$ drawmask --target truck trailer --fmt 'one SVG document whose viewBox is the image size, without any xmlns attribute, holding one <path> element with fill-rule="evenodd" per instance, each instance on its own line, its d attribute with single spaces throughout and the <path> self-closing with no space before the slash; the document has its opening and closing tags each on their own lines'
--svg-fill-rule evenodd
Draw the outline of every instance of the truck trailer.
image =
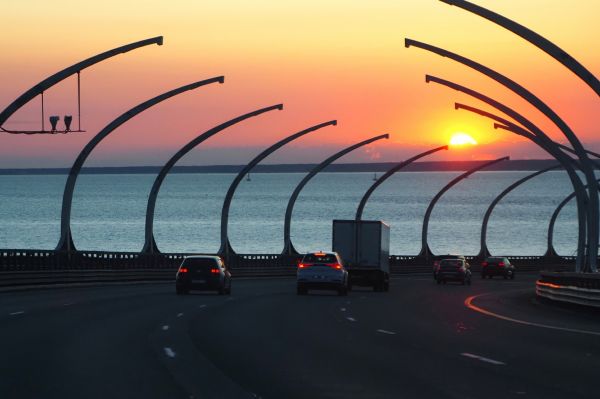
<svg viewBox="0 0 600 399">
<path fill-rule="evenodd" d="M 389 253 L 390 231 L 389 225 L 382 221 L 356 220 L 333 220 L 332 249 L 341 256 L 349 275 L 349 284 L 359 286 L 372 286 L 375 291 L 389 291 Z"/>
</svg>

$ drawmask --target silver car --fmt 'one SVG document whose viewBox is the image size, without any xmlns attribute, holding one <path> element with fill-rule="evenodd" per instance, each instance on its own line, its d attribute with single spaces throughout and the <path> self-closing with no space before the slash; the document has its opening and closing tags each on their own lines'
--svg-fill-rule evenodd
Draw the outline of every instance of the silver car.
<svg viewBox="0 0 600 399">
<path fill-rule="evenodd" d="M 306 254 L 298 265 L 297 274 L 297 295 L 303 295 L 307 294 L 309 289 L 318 289 L 333 290 L 337 291 L 339 295 L 347 295 L 348 291 L 348 272 L 344 267 L 340 257 L 336 252 L 313 252 Z"/>
</svg>

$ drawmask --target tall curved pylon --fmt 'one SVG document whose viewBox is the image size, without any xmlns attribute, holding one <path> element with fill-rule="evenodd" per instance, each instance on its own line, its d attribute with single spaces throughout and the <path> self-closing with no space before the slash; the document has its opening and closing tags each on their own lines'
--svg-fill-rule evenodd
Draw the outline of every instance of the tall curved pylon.
<svg viewBox="0 0 600 399">
<path fill-rule="evenodd" d="M 511 159 L 507 156 L 480 165 L 469 170 L 453 179 L 436 194 L 431 201 L 425 213 L 422 229 L 422 247 L 418 257 L 423 257 L 428 260 L 433 255 L 428 244 L 428 230 L 429 222 L 434 206 L 443 195 L 446 192 L 451 188 L 472 174 L 491 165 Z"/>
<path fill-rule="evenodd" d="M 467 110 L 498 122 L 494 124 L 495 128 L 501 127 L 510 132 L 524 137 L 530 140 L 543 149 L 550 155 L 556 159 L 566 171 L 577 194 L 578 236 L 576 267 L 576 271 L 581 271 L 585 260 L 586 230 L 585 204 L 587 200 L 587 196 L 585 188 L 575 170 L 579 166 L 576 160 L 571 158 L 561 151 L 553 147 L 547 147 L 536 135 L 505 119 L 486 111 L 459 103 L 455 103 L 455 108 Z M 514 117 L 525 121 L 536 130 L 540 130 L 537 126 L 515 111 L 495 101 L 476 92 L 472 94 L 477 94 L 479 99 L 504 112 L 504 108 L 510 111 Z"/>
<path fill-rule="evenodd" d="M 543 169 L 530 174 L 516 181 L 510 185 L 504 190 L 491 202 L 484 215 L 482 223 L 480 239 L 480 249 L 478 257 L 483 258 L 487 257 L 491 255 L 487 245 L 487 228 L 490 217 L 496 205 L 507 195 L 516 188 L 533 178 L 546 172 L 559 168 L 562 165 L 558 164 Z"/>
<path fill-rule="evenodd" d="M 235 252 L 230 243 L 228 236 L 228 228 L 229 210 L 235 191 L 244 177 L 260 162 L 276 150 L 293 141 L 307 134 L 315 131 L 327 126 L 333 125 L 337 125 L 337 120 L 332 120 L 311 127 L 289 136 L 279 141 L 263 151 L 249 162 L 237 175 L 231 184 L 226 195 L 222 208 L 221 219 L 221 244 L 218 254 L 227 257 Z"/>
<path fill-rule="evenodd" d="M 548 54 L 576 75 L 582 80 L 600 96 L 600 81 L 586 68 L 577 60 L 555 44 L 539 34 L 520 24 L 492 11 L 464 0 L 439 0 L 450 5 L 459 7 L 472 13 L 480 16 L 514 33 L 537 47 Z"/>
<path fill-rule="evenodd" d="M 229 127 L 245 120 L 273 110 L 283 110 L 283 104 L 278 104 L 250 112 L 232 119 L 212 128 L 193 139 L 172 156 L 161 169 L 154 182 L 148 198 L 145 225 L 145 242 L 141 253 L 158 253 L 160 252 L 156 244 L 154 236 L 154 218 L 156 203 L 159 191 L 164 180 L 171 169 L 183 156 L 209 138 Z"/>
<path fill-rule="evenodd" d="M 573 159 L 569 157 L 556 146 L 551 143 L 553 143 L 547 135 L 533 123 L 511 108 L 480 93 L 471 89 L 443 79 L 428 75 L 426 75 L 426 82 L 433 82 L 453 89 L 471 96 L 497 109 L 517 121 L 529 130 L 520 128 L 511 122 L 504 119 L 500 119 L 505 123 L 514 126 L 516 131 L 520 134 L 529 139 L 542 148 L 561 163 L 567 172 L 575 190 L 578 194 L 579 241 L 578 248 L 579 247 L 576 265 L 576 270 L 582 270 L 585 264 L 585 243 L 587 219 L 586 207 L 588 199 L 584 186 L 572 165 Z M 485 116 L 492 118 L 499 118 L 496 116 L 485 112 Z"/>
<path fill-rule="evenodd" d="M 598 191 L 598 186 L 594 172 L 594 165 L 589 158 L 583 146 L 571 128 L 546 103 L 522 86 L 511 79 L 485 66 L 467 58 L 438 47 L 409 39 L 405 39 L 405 47 L 414 46 L 451 59 L 475 70 L 493 79 L 524 99 L 541 112 L 559 128 L 571 145 L 580 161 L 581 169 L 585 175 L 588 187 L 588 208 L 587 212 L 588 242 L 588 256 L 584 271 L 597 271 L 597 266 L 599 231 L 599 223 L 600 207 Z M 548 145 L 554 145 L 552 140 L 548 140 Z"/>
<path fill-rule="evenodd" d="M 553 213 L 550 220 L 548 229 L 547 238 L 547 250 L 544 256 L 549 257 L 555 257 L 559 256 L 555 249 L 553 244 L 554 230 L 556 220 L 563 207 L 574 198 L 577 193 L 573 192 L 562 201 L 557 207 Z M 600 182 L 600 179 L 597 180 Z"/>
<path fill-rule="evenodd" d="M 294 205 L 303 187 L 317 174 L 327 166 L 339 158 L 361 147 L 381 139 L 388 139 L 390 134 L 385 134 L 376 136 L 353 145 L 346 148 L 331 156 L 313 168 L 296 187 L 289 200 L 286 210 L 284 224 L 284 248 L 281 255 L 290 256 L 298 253 L 294 247 L 291 238 L 291 219 Z"/>
<path fill-rule="evenodd" d="M 381 176 L 373 183 L 362 197 L 356 212 L 355 219 L 356 221 L 360 221 L 365 207 L 368 200 L 377 187 L 379 186 L 395 173 L 400 170 L 409 165 L 415 161 L 421 158 L 441 150 L 448 150 L 448 145 L 444 145 L 424 152 L 417 155 L 405 161 L 401 162 L 387 171 L 386 173 Z"/>
<path fill-rule="evenodd" d="M 105 127 L 93 138 L 89 141 L 79 154 L 70 170 L 65 187 L 63 196 L 61 216 L 61 235 L 56 250 L 69 252 L 76 249 L 72 239 L 71 227 L 70 225 L 73 194 L 77 178 L 86 159 L 97 145 L 106 137 L 117 128 L 129 120 L 151 107 L 161 102 L 179 94 L 213 83 L 224 83 L 224 76 L 219 76 L 179 87 L 148 100 L 136 106 L 115 119 Z"/>
<path fill-rule="evenodd" d="M 75 64 L 60 71 L 43 80 L 22 94 L 15 100 L 0 112 L 0 127 L 18 110 L 38 95 L 70 76 L 80 72 L 82 70 L 107 59 L 115 56 L 135 49 L 153 44 L 163 45 L 163 36 L 158 36 L 121 46 L 94 56 Z"/>
</svg>

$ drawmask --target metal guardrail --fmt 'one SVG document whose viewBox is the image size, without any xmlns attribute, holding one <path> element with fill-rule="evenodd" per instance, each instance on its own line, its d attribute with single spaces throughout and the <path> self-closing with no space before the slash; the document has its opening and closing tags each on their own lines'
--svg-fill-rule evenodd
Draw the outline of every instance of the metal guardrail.
<svg viewBox="0 0 600 399">
<path fill-rule="evenodd" d="M 541 297 L 555 301 L 571 303 L 600 308 L 600 273 L 546 272 L 542 272 L 540 278 L 536 283 L 536 294 Z"/>
</svg>

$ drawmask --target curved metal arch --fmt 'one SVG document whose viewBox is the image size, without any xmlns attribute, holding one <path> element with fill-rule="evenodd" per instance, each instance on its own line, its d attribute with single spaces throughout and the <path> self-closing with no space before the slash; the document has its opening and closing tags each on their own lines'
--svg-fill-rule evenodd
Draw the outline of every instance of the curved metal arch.
<svg viewBox="0 0 600 399">
<path fill-rule="evenodd" d="M 172 168 L 183 156 L 203 142 L 226 128 L 250 118 L 274 110 L 283 110 L 283 104 L 278 104 L 267 107 L 239 116 L 212 128 L 198 136 L 189 142 L 170 158 L 161 169 L 154 182 L 148 198 L 145 225 L 145 241 L 141 253 L 149 253 L 160 252 L 156 244 L 154 236 L 153 226 L 156 203 L 158 194 L 162 184 L 167 175 Z"/>
<path fill-rule="evenodd" d="M 429 222 L 434 206 L 444 193 L 461 181 L 476 172 L 487 167 L 505 160 L 509 160 L 511 158 L 507 156 L 483 164 L 469 170 L 453 179 L 436 194 L 431 201 L 425 213 L 422 229 L 422 247 L 418 256 L 428 259 L 432 254 L 427 241 L 428 229 Z"/>
<path fill-rule="evenodd" d="M 493 200 L 485 212 L 481 228 L 480 243 L 480 250 L 478 256 L 480 258 L 491 256 L 487 245 L 487 228 L 490 217 L 495 207 L 506 195 L 519 186 L 533 178 L 548 171 L 556 169 L 562 165 L 558 164 L 532 173 L 518 180 L 510 185 Z"/>
<path fill-rule="evenodd" d="M 581 270 L 585 255 L 586 237 L 585 201 L 587 201 L 587 195 L 583 184 L 576 173 L 574 167 L 578 167 L 577 161 L 567 156 L 567 155 L 553 147 L 549 148 L 535 135 L 519 126 L 503 118 L 477 108 L 458 103 L 455 103 L 455 109 L 463 109 L 491 119 L 501 123 L 501 125 L 494 123 L 494 128 L 501 128 L 529 139 L 539 146 L 560 162 L 565 169 L 572 183 L 576 193 L 578 193 L 577 199 L 578 219 L 578 238 L 576 266 L 577 271 Z M 495 107 L 495 101 L 482 95 L 479 99 Z M 517 115 L 539 130 L 533 123 L 514 111 Z M 507 107 L 499 103 L 502 107 Z"/>
<path fill-rule="evenodd" d="M 493 79 L 524 99 L 545 115 L 561 130 L 572 146 L 581 162 L 581 169 L 585 175 L 588 186 L 588 242 L 593 243 L 588 246 L 587 268 L 594 272 L 597 268 L 596 264 L 598 255 L 599 223 L 600 206 L 598 192 L 598 184 L 595 177 L 593 165 L 579 139 L 568 125 L 543 101 L 525 88 L 509 78 L 483 65 L 464 57 L 446 50 L 406 38 L 405 47 L 414 46 L 451 59 L 469 67 Z M 550 145 L 554 142 L 548 139 Z"/>
<path fill-rule="evenodd" d="M 511 122 L 489 113 L 482 112 L 481 115 L 487 116 L 493 119 L 504 121 L 504 123 L 514 126 L 518 133 L 528 138 L 546 151 L 561 163 L 565 168 L 573 185 L 574 190 L 578 192 L 578 207 L 579 229 L 580 238 L 579 245 L 579 250 L 576 264 L 577 270 L 581 270 L 585 260 L 586 212 L 587 194 L 582 182 L 574 170 L 572 166 L 573 159 L 569 157 L 557 147 L 551 144 L 552 141 L 533 123 L 512 109 L 476 91 L 446 80 L 427 75 L 426 82 L 434 82 L 464 93 L 480 100 L 488 104 L 514 119 L 529 129 L 527 130 L 519 127 Z"/>
<path fill-rule="evenodd" d="M 388 139 L 390 134 L 385 134 L 376 136 L 353 145 L 346 148 L 331 156 L 313 168 L 302 180 L 297 186 L 289 199 L 286 211 L 284 225 L 284 248 L 281 255 L 293 255 L 298 253 L 293 246 L 291 239 L 291 217 L 293 212 L 293 208 L 298 196 L 303 188 L 313 177 L 327 166 L 339 158 L 363 146 L 384 138 Z"/>
<path fill-rule="evenodd" d="M 575 74 L 581 79 L 600 96 L 600 81 L 587 69 L 573 57 L 552 42 L 539 34 L 520 24 L 492 11 L 464 0 L 439 0 L 450 5 L 458 7 L 482 17 L 514 33 L 537 47 L 552 57 Z"/>
<path fill-rule="evenodd" d="M 299 138 L 307 134 L 327 126 L 333 125 L 337 125 L 337 120 L 332 120 L 311 127 L 284 138 L 263 151 L 248 163 L 237 175 L 231 184 L 226 195 L 222 208 L 221 219 L 221 244 L 218 254 L 228 256 L 235 253 L 230 243 L 228 236 L 228 228 L 229 210 L 235 191 L 242 180 L 256 165 L 272 153 L 290 142 Z"/>
<path fill-rule="evenodd" d="M 398 164 L 390 169 L 384 174 L 377 179 L 369 188 L 363 196 L 356 211 L 355 220 L 360 221 L 365 207 L 368 200 L 377 187 L 390 177 L 395 173 L 415 161 L 421 158 L 441 150 L 447 150 L 449 145 L 444 145 L 424 152 L 417 155 L 409 159 Z"/>
<path fill-rule="evenodd" d="M 153 44 L 163 45 L 163 36 L 158 36 L 121 46 L 94 56 L 75 64 L 60 71 L 43 80 L 22 94 L 4 109 L 0 114 L 0 126 L 2 126 L 15 112 L 41 93 L 70 76 L 75 74 L 86 68 L 112 57 L 142 47 Z"/>
<path fill-rule="evenodd" d="M 559 214 L 562 209 L 577 193 L 573 192 L 562 201 L 558 206 L 551 217 L 549 224 L 547 238 L 547 251 L 545 256 L 559 256 L 556 251 L 553 244 L 553 236 L 555 223 Z M 600 178 L 596 181 L 600 182 Z"/>
<path fill-rule="evenodd" d="M 117 128 L 132 118 L 149 108 L 161 102 L 184 92 L 195 89 L 208 84 L 224 82 L 224 76 L 219 76 L 179 87 L 148 100 L 136 106 L 115 119 L 105 127 L 94 137 L 89 141 L 79 154 L 70 170 L 65 187 L 63 196 L 61 216 L 61 236 L 58 244 L 56 248 L 57 251 L 70 251 L 75 249 L 72 238 L 70 225 L 72 202 L 73 194 L 77 178 L 85 161 L 94 148 L 106 137 Z"/>
</svg>

